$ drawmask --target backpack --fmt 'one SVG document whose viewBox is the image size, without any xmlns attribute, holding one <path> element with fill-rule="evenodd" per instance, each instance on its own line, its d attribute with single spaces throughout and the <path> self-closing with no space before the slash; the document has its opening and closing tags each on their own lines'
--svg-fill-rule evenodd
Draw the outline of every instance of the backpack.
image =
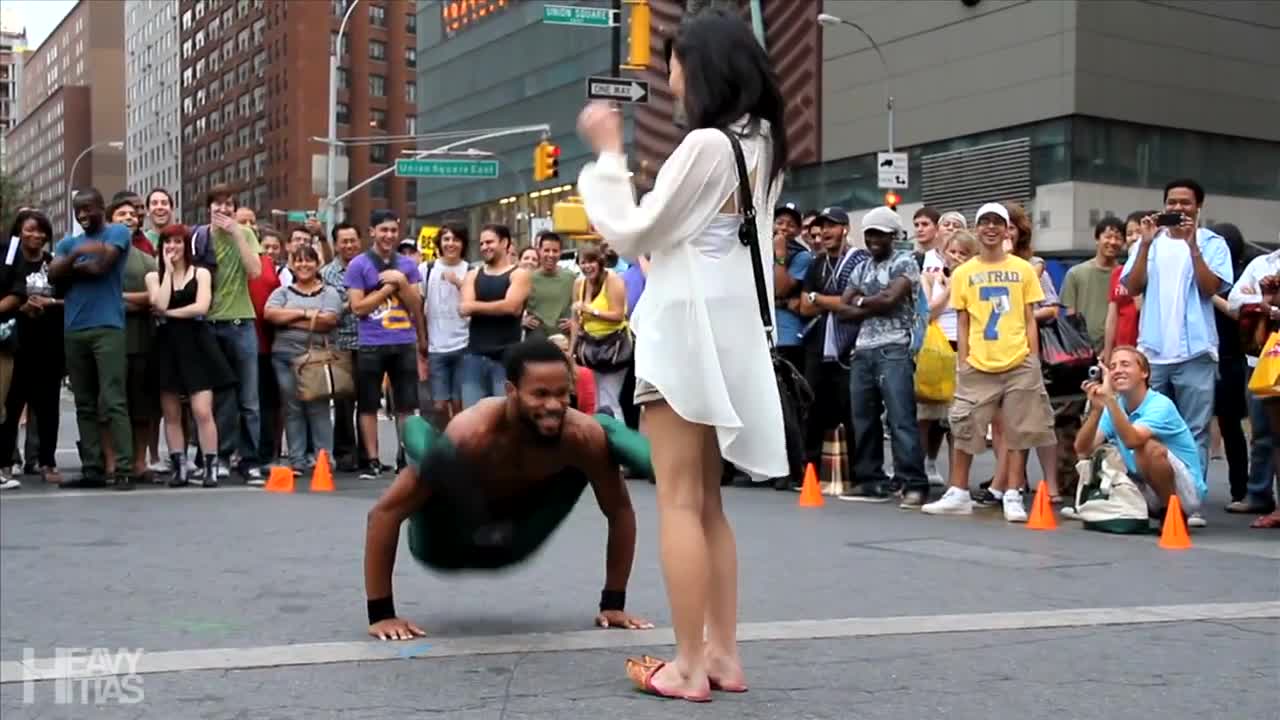
<svg viewBox="0 0 1280 720">
<path fill-rule="evenodd" d="M 216 274 L 217 261 L 209 225 L 194 226 L 192 233 L 192 253 L 194 264 L 209 270 L 211 274 Z"/>
<path fill-rule="evenodd" d="M 1118 449 L 1110 443 L 1098 447 L 1089 458 L 1077 462 L 1076 468 L 1080 481 L 1077 487 L 1075 505 L 1078 516 L 1087 530 L 1118 534 L 1150 534 L 1148 503 L 1141 490 L 1130 476 Z"/>
</svg>

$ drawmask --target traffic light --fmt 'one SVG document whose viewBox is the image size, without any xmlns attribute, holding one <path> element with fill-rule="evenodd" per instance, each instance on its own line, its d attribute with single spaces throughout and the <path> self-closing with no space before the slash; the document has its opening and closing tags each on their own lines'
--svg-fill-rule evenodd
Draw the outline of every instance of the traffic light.
<svg viewBox="0 0 1280 720">
<path fill-rule="evenodd" d="M 901 200 L 900 196 L 895 191 L 891 190 L 885 193 L 884 200 L 884 204 L 891 209 L 895 209 Z"/>
<path fill-rule="evenodd" d="M 626 0 L 626 4 L 630 6 L 629 33 L 629 46 L 627 63 L 621 68 L 631 70 L 640 70 L 647 69 L 650 61 L 651 29 L 651 11 L 647 0 Z"/>
<path fill-rule="evenodd" d="M 541 182 L 546 180 L 558 178 L 559 174 L 559 163 L 560 149 L 558 145 L 544 140 L 539 143 L 534 150 L 533 169 L 533 177 L 536 182 Z"/>
</svg>

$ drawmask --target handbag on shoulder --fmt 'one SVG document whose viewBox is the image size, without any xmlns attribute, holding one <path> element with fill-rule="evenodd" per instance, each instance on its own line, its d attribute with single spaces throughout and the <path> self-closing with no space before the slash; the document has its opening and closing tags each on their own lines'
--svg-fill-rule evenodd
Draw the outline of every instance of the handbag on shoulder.
<svg viewBox="0 0 1280 720">
<path fill-rule="evenodd" d="M 756 213 L 750 185 L 750 179 L 740 141 L 731 131 L 721 128 L 731 144 L 735 157 L 739 179 L 739 211 L 742 217 L 739 233 L 739 241 L 750 249 L 755 286 L 760 314 L 765 330 L 782 407 L 789 471 L 789 477 L 773 479 L 775 488 L 781 490 L 788 489 L 792 483 L 801 482 L 805 469 L 804 434 L 814 397 L 811 389 L 801 373 L 778 353 L 775 344 L 775 333 L 756 224 Z"/>
<path fill-rule="evenodd" d="M 350 353 L 334 350 L 326 336 L 318 349 L 315 345 L 315 323 L 318 316 L 312 316 L 307 349 L 292 361 L 292 367 L 297 379 L 297 397 L 303 402 L 350 399 L 355 397 L 355 385 Z"/>
<path fill-rule="evenodd" d="M 634 340 L 629 326 L 625 324 L 618 329 L 601 337 L 592 336 L 583 329 L 580 315 L 577 345 L 574 349 L 575 362 L 596 372 L 611 373 L 625 369 L 632 361 L 634 354 Z M 588 281 L 584 276 L 580 300 L 585 304 Z M 603 267 L 600 272 L 608 272 Z"/>
</svg>

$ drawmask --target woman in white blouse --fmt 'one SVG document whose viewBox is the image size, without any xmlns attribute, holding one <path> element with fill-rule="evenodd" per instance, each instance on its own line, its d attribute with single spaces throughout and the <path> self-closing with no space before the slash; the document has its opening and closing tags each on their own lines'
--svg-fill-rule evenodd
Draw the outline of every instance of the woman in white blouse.
<svg viewBox="0 0 1280 720">
<path fill-rule="evenodd" d="M 686 23 L 667 51 L 670 87 L 683 106 L 691 130 L 658 172 L 653 189 L 637 205 L 624 153 L 621 116 L 608 105 L 594 104 L 582 111 L 578 130 L 599 156 L 580 173 L 579 190 L 593 225 L 621 256 L 652 255 L 645 291 L 630 317 L 636 340 L 636 404 L 643 407 L 641 428 L 651 441 L 660 519 L 660 553 L 676 638 L 676 658 L 666 663 L 650 657 L 627 660 L 628 675 L 646 692 L 698 702 L 709 701 L 711 688 L 737 693 L 747 690 L 737 648 L 737 563 L 735 539 L 723 510 L 720 488 L 722 458 L 760 479 L 788 475 L 782 412 L 753 279 L 750 250 L 739 241 L 738 175 L 732 146 L 720 127 L 739 136 L 749 174 L 756 216 L 755 233 L 766 271 L 766 296 L 772 298 L 771 208 L 776 207 L 786 155 L 782 99 L 767 56 L 740 18 L 712 10 Z"/>
</svg>

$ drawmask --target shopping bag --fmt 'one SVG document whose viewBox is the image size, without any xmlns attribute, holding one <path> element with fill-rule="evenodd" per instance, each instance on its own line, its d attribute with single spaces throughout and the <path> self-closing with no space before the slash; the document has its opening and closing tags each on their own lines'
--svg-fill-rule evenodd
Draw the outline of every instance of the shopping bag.
<svg viewBox="0 0 1280 720">
<path fill-rule="evenodd" d="M 1260 397 L 1280 397 L 1280 331 L 1272 332 L 1259 357 L 1259 361 L 1249 380 L 1248 389 L 1254 395 Z"/>
<path fill-rule="evenodd" d="M 1078 393 L 1081 386 L 1088 378 L 1089 369 L 1097 363 L 1096 354 L 1083 326 L 1083 318 L 1078 315 L 1060 316 L 1038 322 L 1037 330 L 1040 343 L 1041 365 L 1047 391 L 1051 397 Z"/>
<path fill-rule="evenodd" d="M 938 323 L 931 323 L 926 331 L 924 339 L 916 359 L 915 386 L 917 400 L 925 402 L 950 402 L 954 397 L 956 378 L 956 354 Z"/>
</svg>

